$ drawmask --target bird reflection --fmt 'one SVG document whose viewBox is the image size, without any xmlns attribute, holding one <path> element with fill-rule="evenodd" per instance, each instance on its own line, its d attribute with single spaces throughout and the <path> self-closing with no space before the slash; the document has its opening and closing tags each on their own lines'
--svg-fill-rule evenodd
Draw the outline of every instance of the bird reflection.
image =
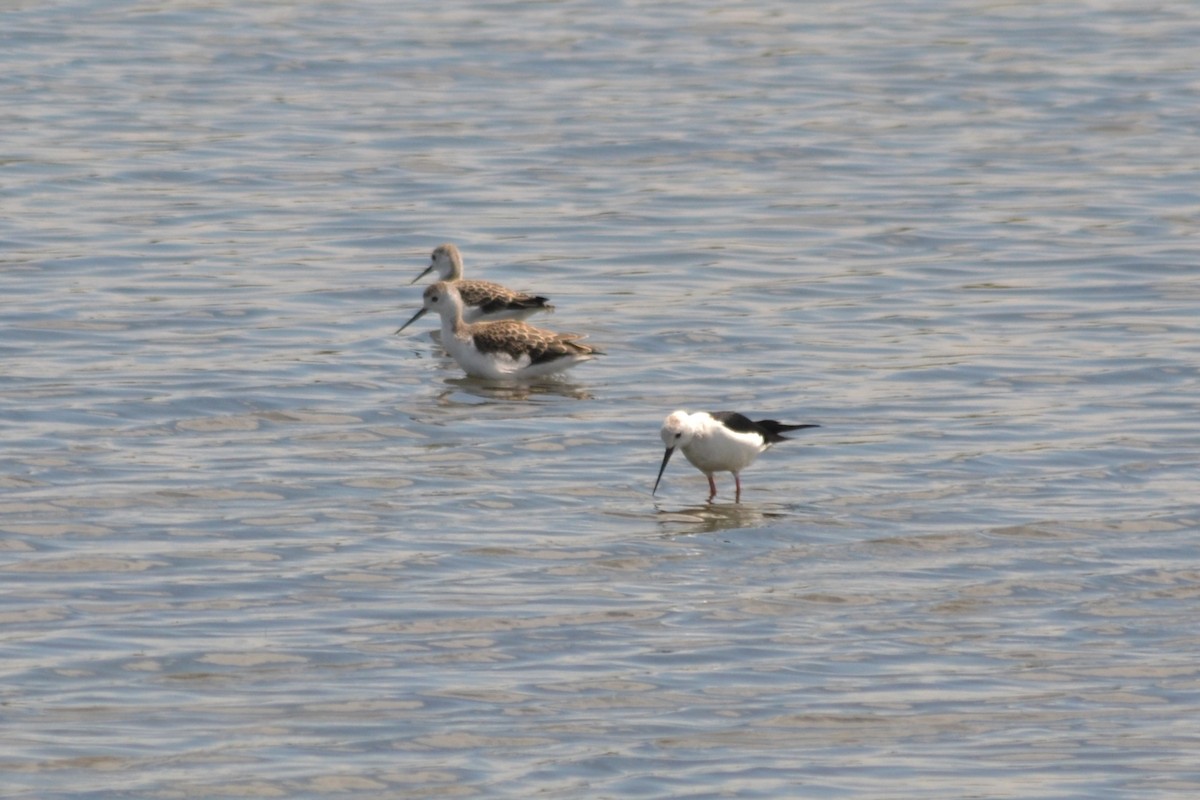
<svg viewBox="0 0 1200 800">
<path fill-rule="evenodd" d="M 769 508 L 743 503 L 711 503 L 703 505 L 671 510 L 656 506 L 658 514 L 657 521 L 664 534 L 670 536 L 711 533 L 731 530 L 756 528 L 790 515 L 778 508 Z"/>
<path fill-rule="evenodd" d="M 457 405 L 462 403 L 461 394 L 465 394 L 487 401 L 523 401 L 546 395 L 558 396 L 570 399 L 583 400 L 592 399 L 592 395 L 579 385 L 557 380 L 550 380 L 539 383 L 513 383 L 468 377 L 444 379 L 448 387 L 437 395 L 438 405 Z"/>
</svg>

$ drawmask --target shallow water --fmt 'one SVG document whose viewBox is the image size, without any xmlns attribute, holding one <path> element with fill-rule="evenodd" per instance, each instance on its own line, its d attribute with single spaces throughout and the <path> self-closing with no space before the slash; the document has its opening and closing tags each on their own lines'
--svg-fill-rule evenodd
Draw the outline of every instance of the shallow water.
<svg viewBox="0 0 1200 800">
<path fill-rule="evenodd" d="M 0 277 L 4 289 L 0 538 L 0 798 L 40 797 L 1183 797 L 1200 790 L 1200 671 L 1196 392 L 1200 350 L 1196 239 L 1199 10 L 1190 4 L 846 2 L 753 9 L 709 3 L 357 3 L 16 3 L 1 13 L 5 145 Z M 413 279 L 442 240 L 462 246 L 468 273 L 551 296 L 559 310 L 536 323 L 586 333 L 608 353 L 553 384 L 508 388 L 465 379 L 422 325 L 391 335 L 420 303 Z M 773 449 L 746 472 L 740 505 L 726 474 L 711 505 L 704 477 L 676 458 L 653 498 L 661 419 L 674 408 L 734 410 L 822 426 Z"/>
</svg>

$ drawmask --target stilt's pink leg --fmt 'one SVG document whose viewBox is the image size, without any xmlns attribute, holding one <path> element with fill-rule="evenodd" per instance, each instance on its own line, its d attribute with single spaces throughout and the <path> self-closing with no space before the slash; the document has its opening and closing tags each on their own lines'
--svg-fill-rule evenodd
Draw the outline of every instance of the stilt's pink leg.
<svg viewBox="0 0 1200 800">
<path fill-rule="evenodd" d="M 742 489 L 740 481 L 740 477 L 738 473 L 732 473 L 734 474 L 736 490 L 735 502 L 740 502 L 740 498 Z"/>
<path fill-rule="evenodd" d="M 717 493 L 717 488 L 712 474 L 708 474 L 708 478 L 710 489 L 710 494 L 707 501 L 711 502 L 714 499 Z"/>
</svg>

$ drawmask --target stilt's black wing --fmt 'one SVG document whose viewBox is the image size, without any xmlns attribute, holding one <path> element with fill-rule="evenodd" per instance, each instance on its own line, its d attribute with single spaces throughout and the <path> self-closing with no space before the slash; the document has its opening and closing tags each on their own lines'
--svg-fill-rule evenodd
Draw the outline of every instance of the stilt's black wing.
<svg viewBox="0 0 1200 800">
<path fill-rule="evenodd" d="M 710 413 L 710 415 L 731 430 L 741 433 L 756 433 L 762 436 L 766 443 L 771 444 L 788 439 L 781 433 L 805 428 L 820 427 L 814 424 L 804 424 L 794 425 L 781 423 L 775 420 L 764 420 L 754 421 L 737 412 L 727 411 Z"/>
</svg>

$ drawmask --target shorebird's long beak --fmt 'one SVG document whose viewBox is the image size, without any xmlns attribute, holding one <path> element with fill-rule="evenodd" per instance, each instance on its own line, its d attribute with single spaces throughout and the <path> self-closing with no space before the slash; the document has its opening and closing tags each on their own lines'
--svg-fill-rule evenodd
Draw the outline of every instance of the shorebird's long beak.
<svg viewBox="0 0 1200 800">
<path fill-rule="evenodd" d="M 652 491 L 652 496 L 655 494 L 663 473 L 664 472 L 669 460 L 675 449 L 674 447 L 668 447 L 665 452 L 664 455 L 657 478 Z"/>
<path fill-rule="evenodd" d="M 399 333 L 426 313 L 428 309 L 423 307 L 415 313 L 410 319 L 399 328 L 396 330 L 394 335 Z"/>
<path fill-rule="evenodd" d="M 433 270 L 434 266 L 431 263 L 426 269 L 410 282 L 410 285 L 418 281 Z"/>
</svg>

